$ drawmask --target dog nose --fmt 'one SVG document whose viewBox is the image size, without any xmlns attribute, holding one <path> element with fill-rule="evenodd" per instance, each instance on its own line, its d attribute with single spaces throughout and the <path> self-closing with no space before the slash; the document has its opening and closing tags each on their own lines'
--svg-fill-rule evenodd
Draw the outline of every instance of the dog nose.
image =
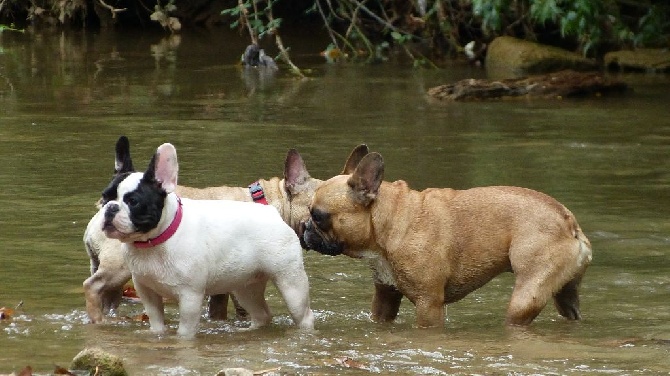
<svg viewBox="0 0 670 376">
<path fill-rule="evenodd" d="M 119 205 L 114 203 L 112 204 L 107 203 L 104 215 L 104 226 L 110 225 L 112 223 L 115 216 L 120 210 L 120 209 Z"/>
<path fill-rule="evenodd" d="M 311 219 L 308 219 L 308 220 L 300 222 L 298 230 L 298 237 L 300 241 L 300 243 L 303 249 L 308 250 L 309 250 L 309 248 L 305 240 L 305 235 L 307 231 L 311 229 Z"/>
</svg>

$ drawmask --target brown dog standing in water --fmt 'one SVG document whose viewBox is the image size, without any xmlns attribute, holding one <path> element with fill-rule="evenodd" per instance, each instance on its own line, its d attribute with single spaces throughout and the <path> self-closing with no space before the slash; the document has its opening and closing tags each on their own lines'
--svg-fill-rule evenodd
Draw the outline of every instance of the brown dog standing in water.
<svg viewBox="0 0 670 376">
<path fill-rule="evenodd" d="M 310 209 L 311 217 L 304 226 L 304 240 L 309 248 L 328 255 L 344 254 L 356 258 L 369 258 L 374 272 L 375 291 L 372 303 L 372 317 L 374 321 L 390 322 L 396 318 L 402 297 L 406 296 L 416 307 L 418 327 L 434 327 L 444 325 L 445 305 L 459 300 L 503 272 L 514 272 L 515 283 L 505 322 L 511 325 L 529 325 L 553 296 L 558 313 L 570 320 L 580 320 L 578 287 L 592 256 L 591 246 L 571 212 L 556 200 L 542 193 L 524 188 L 503 186 L 474 188 L 466 190 L 441 189 L 411 190 L 403 180 L 392 183 L 382 181 L 384 169 L 383 158 L 377 153 L 370 153 L 362 159 L 358 166 L 326 181 L 316 190 Z"/>
</svg>

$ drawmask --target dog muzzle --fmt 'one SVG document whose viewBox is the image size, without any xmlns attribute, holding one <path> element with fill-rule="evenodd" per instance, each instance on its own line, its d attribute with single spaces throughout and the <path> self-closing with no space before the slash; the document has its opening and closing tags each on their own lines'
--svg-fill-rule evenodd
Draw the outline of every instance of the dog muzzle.
<svg viewBox="0 0 670 376">
<path fill-rule="evenodd" d="M 344 251 L 344 244 L 336 241 L 331 241 L 313 224 L 311 218 L 303 224 L 304 229 L 301 243 L 303 243 L 305 249 L 311 249 L 317 252 L 325 255 L 336 256 L 342 254 Z"/>
</svg>

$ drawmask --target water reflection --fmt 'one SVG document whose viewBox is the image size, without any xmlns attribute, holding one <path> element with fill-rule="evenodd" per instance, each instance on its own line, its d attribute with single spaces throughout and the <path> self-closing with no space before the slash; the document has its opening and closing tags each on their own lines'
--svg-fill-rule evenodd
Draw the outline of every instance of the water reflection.
<svg viewBox="0 0 670 376">
<path fill-rule="evenodd" d="M 670 255 L 670 204 L 667 156 L 669 138 L 667 76 L 625 76 L 635 93 L 623 98 L 552 102 L 532 101 L 450 104 L 432 104 L 423 96 L 427 87 L 483 74 L 483 70 L 455 67 L 441 72 L 388 65 L 364 66 L 328 65 L 317 59 L 321 41 L 286 36 L 297 65 L 311 69 L 311 80 L 298 81 L 281 68 L 269 81 L 259 75 L 246 78 L 238 59 L 248 42 L 227 30 L 208 33 L 184 33 L 178 38 L 147 32 L 131 33 L 87 32 L 0 34 L 0 235 L 4 262 L 0 264 L 0 307 L 25 303 L 12 320 L 0 322 L 0 373 L 8 373 L 30 364 L 37 370 L 50 370 L 54 364 L 64 365 L 85 346 L 101 346 L 122 356 L 133 374 L 211 374 L 230 365 L 259 370 L 280 367 L 282 372 L 298 374 L 384 373 L 419 374 L 667 374 L 669 364 L 670 312 L 667 308 L 670 278 L 665 266 Z M 327 178 L 339 172 L 345 156 L 355 144 L 364 142 L 384 156 L 388 180 L 405 179 L 415 189 L 500 184 L 527 186 L 554 195 L 574 212 L 594 246 L 594 263 L 585 276 L 582 292 L 582 323 L 565 323 L 548 306 L 531 328 L 520 332 L 506 330 L 502 324 L 513 280 L 506 274 L 462 301 L 449 306 L 445 328 L 429 331 L 413 329 L 414 308 L 404 301 L 397 323 L 382 326 L 370 322 L 371 276 L 366 265 L 353 259 L 305 254 L 318 333 L 307 337 L 291 330 L 282 302 L 273 290 L 267 297 L 277 318 L 268 330 L 241 332 L 235 322 L 204 322 L 197 339 L 191 343 L 149 335 L 146 324 L 132 319 L 142 311 L 136 303 L 124 303 L 111 324 L 99 326 L 86 325 L 81 284 L 90 271 L 81 239 L 87 221 L 94 213 L 93 204 L 112 173 L 113 144 L 121 133 L 133 138 L 137 164 L 144 165 L 159 143 L 171 141 L 180 149 L 180 181 L 193 186 L 245 185 L 260 177 L 281 176 L 286 149 L 297 147 L 314 177 Z M 167 310 L 171 326 L 176 326 L 177 313 L 172 306 Z"/>
</svg>

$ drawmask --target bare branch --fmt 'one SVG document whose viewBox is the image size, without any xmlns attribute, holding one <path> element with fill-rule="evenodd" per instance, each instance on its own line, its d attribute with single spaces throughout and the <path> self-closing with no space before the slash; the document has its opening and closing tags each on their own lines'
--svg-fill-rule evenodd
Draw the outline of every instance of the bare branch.
<svg viewBox="0 0 670 376">
<path fill-rule="evenodd" d="M 98 0 L 99 4 L 108 9 L 109 9 L 112 14 L 112 18 L 116 18 L 116 14 L 127 10 L 127 8 L 115 8 L 107 4 L 102 0 Z"/>
<path fill-rule="evenodd" d="M 240 10 L 240 16 L 242 19 L 242 21 L 247 27 L 252 43 L 258 45 L 258 39 L 256 34 L 252 28 L 250 24 L 248 19 L 249 13 L 247 9 L 244 5 L 242 0 L 238 0 L 238 6 Z"/>
</svg>

